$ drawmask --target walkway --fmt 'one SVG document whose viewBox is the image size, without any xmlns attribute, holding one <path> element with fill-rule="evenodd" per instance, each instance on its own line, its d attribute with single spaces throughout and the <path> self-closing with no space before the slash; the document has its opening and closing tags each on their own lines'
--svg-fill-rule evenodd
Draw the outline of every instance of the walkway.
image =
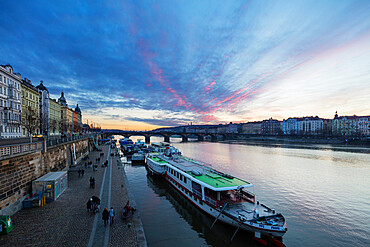
<svg viewBox="0 0 370 247">
<path fill-rule="evenodd" d="M 28 209 L 24 209 L 12 216 L 14 228 L 9 235 L 0 236 L 0 246 L 116 246 L 146 246 L 145 237 L 143 233 L 138 211 L 134 216 L 129 219 L 123 220 L 120 216 L 122 205 L 126 203 L 129 197 L 127 189 L 127 181 L 125 181 L 125 174 L 120 163 L 117 162 L 119 156 L 109 156 L 110 149 L 108 145 L 101 146 L 105 155 L 101 157 L 100 163 L 104 162 L 108 157 L 109 165 L 107 168 L 98 167 L 98 171 L 94 171 L 90 168 L 85 169 L 84 177 L 78 177 L 78 172 L 69 172 L 69 177 L 68 189 L 54 202 L 47 204 L 43 207 Z M 91 212 L 88 213 L 86 209 L 86 202 L 93 194 L 101 197 L 101 205 L 100 212 L 95 215 Z M 108 226 L 104 228 L 104 223 L 101 214 L 104 208 L 110 208 L 111 205 L 116 213 L 115 221 L 112 227 Z M 95 151 L 89 154 L 89 161 L 95 162 L 96 158 L 100 158 L 100 152 Z M 94 176 L 96 180 L 96 185 L 95 189 L 89 189 L 89 180 L 90 176 Z"/>
</svg>

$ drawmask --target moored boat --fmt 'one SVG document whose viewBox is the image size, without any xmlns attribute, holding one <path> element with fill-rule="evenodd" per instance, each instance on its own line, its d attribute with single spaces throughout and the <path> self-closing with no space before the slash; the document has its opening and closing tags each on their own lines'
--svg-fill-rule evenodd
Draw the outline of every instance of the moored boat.
<svg viewBox="0 0 370 247">
<path fill-rule="evenodd" d="M 200 209 L 218 220 L 241 229 L 276 237 L 280 237 L 284 235 L 287 230 L 287 225 L 283 215 L 263 204 L 256 201 L 255 195 L 246 189 L 253 186 L 251 183 L 213 169 L 211 165 L 181 155 L 180 151 L 167 144 L 163 144 L 156 147 L 157 152 L 146 154 L 146 163 L 149 173 L 159 175 L 163 177 L 185 197 Z"/>
<path fill-rule="evenodd" d="M 131 139 L 124 137 L 126 138 L 120 139 L 119 144 L 120 142 L 121 151 L 126 155 L 130 155 L 134 153 L 134 146 L 135 146 L 133 141 Z"/>
<path fill-rule="evenodd" d="M 139 152 L 135 153 L 131 156 L 131 160 L 132 164 L 144 164 L 145 162 L 145 155 L 143 151 L 137 151 Z"/>
</svg>

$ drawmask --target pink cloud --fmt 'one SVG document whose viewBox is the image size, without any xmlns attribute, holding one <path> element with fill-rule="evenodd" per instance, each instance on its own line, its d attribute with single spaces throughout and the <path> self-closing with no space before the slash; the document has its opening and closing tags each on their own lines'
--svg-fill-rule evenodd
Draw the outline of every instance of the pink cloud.
<svg viewBox="0 0 370 247">
<path fill-rule="evenodd" d="M 216 120 L 216 117 L 209 115 L 203 115 L 202 118 L 203 121 L 208 122 Z"/>
<path fill-rule="evenodd" d="M 209 93 L 210 89 L 212 88 L 215 83 L 216 85 L 215 79 L 214 81 L 210 83 L 207 87 L 205 87 L 204 91 L 206 92 L 204 93 Z"/>
</svg>

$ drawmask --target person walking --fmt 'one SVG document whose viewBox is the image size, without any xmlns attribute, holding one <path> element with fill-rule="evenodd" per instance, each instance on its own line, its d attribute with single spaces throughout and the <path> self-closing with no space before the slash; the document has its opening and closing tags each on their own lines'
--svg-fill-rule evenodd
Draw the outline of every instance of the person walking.
<svg viewBox="0 0 370 247">
<path fill-rule="evenodd" d="M 81 171 L 82 178 L 84 175 L 85 170 L 83 168 Z"/>
<path fill-rule="evenodd" d="M 107 208 L 105 208 L 102 214 L 102 218 L 104 221 L 104 225 L 106 226 L 108 222 L 109 218 L 109 210 L 108 212 Z"/>
<path fill-rule="evenodd" d="M 114 209 L 113 211 L 113 207 L 111 207 L 111 209 L 109 211 L 110 225 L 111 227 L 112 225 L 114 220 L 115 214 Z"/>
<path fill-rule="evenodd" d="M 78 171 L 78 177 L 80 177 L 81 173 L 81 167 Z"/>
<path fill-rule="evenodd" d="M 88 212 L 91 211 L 92 207 L 92 199 L 89 199 L 87 203 L 87 210 Z"/>
<path fill-rule="evenodd" d="M 91 176 L 89 182 L 90 180 L 90 188 L 94 189 L 95 185 L 95 178 Z"/>
</svg>

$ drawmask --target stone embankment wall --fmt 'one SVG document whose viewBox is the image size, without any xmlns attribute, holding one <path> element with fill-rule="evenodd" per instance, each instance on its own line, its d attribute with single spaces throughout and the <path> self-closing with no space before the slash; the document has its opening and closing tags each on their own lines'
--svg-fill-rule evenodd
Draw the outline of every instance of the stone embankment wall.
<svg viewBox="0 0 370 247">
<path fill-rule="evenodd" d="M 40 149 L 16 155 L 13 155 L 6 159 L 0 160 L 0 215 L 5 214 L 13 214 L 21 208 L 23 199 L 32 193 L 32 181 L 52 171 L 68 170 L 68 168 L 74 165 L 74 151 L 76 154 L 76 160 L 77 162 L 87 153 L 91 150 L 91 145 L 88 138 L 76 141 L 65 143 L 49 147 L 45 150 Z"/>
</svg>

